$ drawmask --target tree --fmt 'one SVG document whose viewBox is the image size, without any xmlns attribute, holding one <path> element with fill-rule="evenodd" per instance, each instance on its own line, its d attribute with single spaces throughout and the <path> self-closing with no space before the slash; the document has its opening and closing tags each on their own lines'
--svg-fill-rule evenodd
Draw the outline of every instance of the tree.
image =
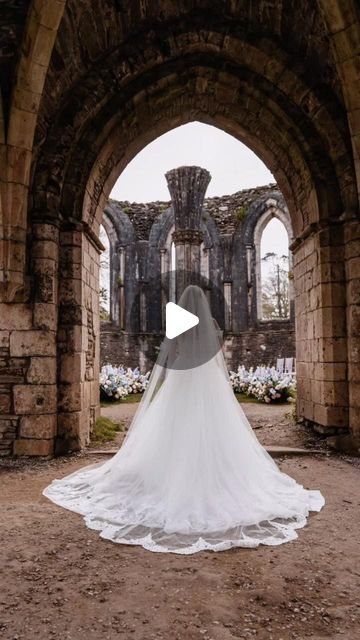
<svg viewBox="0 0 360 640">
<path fill-rule="evenodd" d="M 100 239 L 106 248 L 102 253 L 100 259 L 100 282 L 106 284 L 109 280 L 109 260 L 110 256 L 109 247 L 109 243 L 107 233 L 102 225 L 100 228 Z M 109 303 L 108 286 L 100 286 L 99 296 L 100 306 L 100 320 L 110 320 Z"/>
<path fill-rule="evenodd" d="M 103 320 L 109 320 L 110 317 L 107 304 L 108 302 L 108 292 L 106 288 L 105 287 L 101 287 L 99 292 L 100 306 L 100 319 Z"/>
<path fill-rule="evenodd" d="M 288 256 L 269 252 L 262 259 L 268 266 L 268 272 L 266 276 L 262 281 L 262 289 L 261 293 L 262 305 L 262 315 L 263 319 L 276 319 L 274 318 L 284 319 L 289 317 L 289 263 Z"/>
</svg>

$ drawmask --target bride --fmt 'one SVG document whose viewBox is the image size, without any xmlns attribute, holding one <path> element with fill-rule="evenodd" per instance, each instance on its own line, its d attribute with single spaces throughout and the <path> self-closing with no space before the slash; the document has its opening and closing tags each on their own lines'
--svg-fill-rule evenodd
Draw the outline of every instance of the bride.
<svg viewBox="0 0 360 640">
<path fill-rule="evenodd" d="M 309 511 L 320 511 L 324 504 L 324 499 L 319 490 L 307 490 L 279 469 L 271 457 L 259 443 L 231 389 L 218 334 L 204 293 L 198 286 L 188 286 L 178 304 L 199 317 L 199 324 L 172 340 L 165 338 L 146 391 L 120 450 L 108 461 L 83 468 L 60 480 L 55 480 L 42 492 L 56 504 L 83 515 L 86 526 L 100 532 L 101 537 L 118 543 L 139 545 L 151 551 L 189 554 L 204 550 L 220 551 L 234 547 L 256 547 L 260 544 L 278 545 L 297 538 L 296 529 L 305 526 Z"/>
</svg>

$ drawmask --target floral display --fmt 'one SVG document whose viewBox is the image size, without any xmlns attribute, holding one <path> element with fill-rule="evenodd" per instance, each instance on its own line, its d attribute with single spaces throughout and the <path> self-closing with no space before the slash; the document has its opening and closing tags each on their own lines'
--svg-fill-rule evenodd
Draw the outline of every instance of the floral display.
<svg viewBox="0 0 360 640">
<path fill-rule="evenodd" d="M 100 374 L 100 392 L 105 397 L 117 400 L 122 399 L 131 394 L 144 392 L 149 381 L 150 371 L 145 374 L 141 374 L 138 368 L 132 369 L 130 368 L 118 367 L 108 364 L 102 367 Z"/>
<path fill-rule="evenodd" d="M 261 366 L 254 368 L 247 369 L 243 366 L 239 366 L 236 372 L 231 371 L 229 375 L 231 384 L 235 393 L 241 393 L 265 403 L 277 402 L 292 401 L 295 395 L 296 389 L 296 380 L 294 375 L 289 373 L 281 373 L 274 367 L 269 367 Z"/>
<path fill-rule="evenodd" d="M 237 370 L 229 372 L 230 382 L 235 393 L 241 393 L 264 403 L 292 401 L 296 391 L 296 380 L 293 374 L 279 372 L 275 367 L 267 367 L 263 366 L 247 369 L 243 366 L 239 366 Z M 102 396 L 109 399 L 120 400 L 134 393 L 143 393 L 148 385 L 150 375 L 150 371 L 145 374 L 141 374 L 139 368 L 134 369 L 115 366 L 108 364 L 102 367 L 100 374 L 100 388 Z"/>
</svg>

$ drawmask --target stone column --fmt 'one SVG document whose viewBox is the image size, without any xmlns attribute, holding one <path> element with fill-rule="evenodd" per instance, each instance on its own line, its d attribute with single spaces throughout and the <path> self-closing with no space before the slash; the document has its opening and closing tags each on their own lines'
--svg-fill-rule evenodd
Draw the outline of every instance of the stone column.
<svg viewBox="0 0 360 640">
<path fill-rule="evenodd" d="M 79 449 L 88 444 L 92 428 L 99 413 L 99 335 L 100 331 L 99 312 L 99 261 L 102 246 L 98 239 L 83 228 L 82 223 L 78 222 L 61 231 L 60 240 L 59 317 L 58 344 L 58 430 L 55 449 L 56 453 L 60 454 Z"/>
<path fill-rule="evenodd" d="M 346 327 L 346 294 L 344 260 L 343 228 L 340 223 L 329 226 L 314 225 L 309 234 L 294 247 L 294 282 L 295 290 L 298 415 L 314 426 L 316 430 L 325 435 L 336 436 L 347 432 L 348 428 L 347 336 Z"/>
<path fill-rule="evenodd" d="M 57 284 L 58 266 L 58 241 L 59 233 L 56 223 L 38 222 L 33 224 L 32 230 L 33 234 L 31 249 L 31 271 L 33 282 L 33 318 L 31 330 L 12 330 L 10 336 L 10 351 L 13 380 L 13 403 L 14 414 L 19 417 L 18 436 L 14 443 L 14 455 L 39 455 L 48 456 L 53 454 L 57 425 L 57 370 L 56 347 L 58 288 Z M 20 380 L 20 370 L 25 374 L 24 379 Z M 16 368 L 17 375 L 13 376 Z"/>
<path fill-rule="evenodd" d="M 176 257 L 176 300 L 178 301 L 184 289 L 190 284 L 200 284 L 200 247 L 203 238 L 201 232 L 193 229 L 190 230 L 180 229 L 174 232 L 172 236 L 175 245 Z"/>
<path fill-rule="evenodd" d="M 201 230 L 201 214 L 205 195 L 211 176 L 207 170 L 195 166 L 185 167 L 174 169 L 166 173 L 166 177 L 172 200 L 175 222 L 175 231 L 172 236 L 176 252 L 176 299 L 178 300 L 185 287 L 190 284 L 200 283 L 200 246 L 203 240 L 203 234 Z"/>
<path fill-rule="evenodd" d="M 348 356 L 348 370 L 347 374 L 349 389 L 349 423 L 350 437 L 343 443 L 338 441 L 337 445 L 358 455 L 360 454 L 360 223 L 358 218 L 345 222 L 344 237 L 345 247 L 347 314 Z"/>
</svg>

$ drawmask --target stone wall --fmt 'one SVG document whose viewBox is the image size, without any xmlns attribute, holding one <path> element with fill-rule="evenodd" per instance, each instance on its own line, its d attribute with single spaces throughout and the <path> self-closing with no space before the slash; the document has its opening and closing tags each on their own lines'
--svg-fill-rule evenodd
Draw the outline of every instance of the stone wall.
<svg viewBox="0 0 360 640">
<path fill-rule="evenodd" d="M 245 216 L 251 205 L 260 198 L 278 190 L 276 183 L 240 190 L 231 195 L 227 195 L 211 197 L 205 197 L 203 205 L 203 209 L 215 222 L 219 233 L 229 234 L 233 234 Z M 112 211 L 112 206 L 126 214 L 133 226 L 136 237 L 140 240 L 147 240 L 150 234 L 151 228 L 158 216 L 167 211 L 171 206 L 171 201 L 157 201 L 146 203 L 141 203 L 125 201 L 117 201 L 111 198 L 108 205 L 108 209 Z"/>
<path fill-rule="evenodd" d="M 289 282 L 290 318 L 285 320 L 261 321 L 261 262 L 260 247 L 262 231 L 273 216 L 277 217 L 285 226 L 291 242 L 292 230 L 289 214 L 282 195 L 274 184 L 240 191 L 232 195 L 204 199 L 196 222 L 187 220 L 187 202 L 182 203 L 182 193 L 194 192 L 194 188 L 183 188 L 185 178 L 176 176 L 179 169 L 169 173 L 174 181 L 173 189 L 181 188 L 175 215 L 170 202 L 154 202 L 146 204 L 110 201 L 104 212 L 104 225 L 108 234 L 110 246 L 110 296 L 112 322 L 101 326 L 101 364 L 111 362 L 128 366 L 139 365 L 136 351 L 140 348 L 143 362 L 153 363 L 153 344 L 159 344 L 164 331 L 164 319 L 161 309 L 172 295 L 163 277 L 171 268 L 171 243 L 175 240 L 177 265 L 183 265 L 182 256 L 187 255 L 193 262 L 192 272 L 198 268 L 209 282 L 208 294 L 212 313 L 225 333 L 230 366 L 237 366 L 242 363 L 252 367 L 260 363 L 275 364 L 277 357 L 291 357 L 295 356 L 294 315 L 291 280 Z M 189 167 L 197 180 L 202 174 L 200 168 Z M 146 303 L 141 317 L 139 300 L 141 296 Z M 186 237 L 184 246 L 180 237 L 184 232 Z M 205 171 L 205 181 L 210 178 Z"/>
<path fill-rule="evenodd" d="M 228 369 L 236 369 L 241 364 L 247 367 L 256 366 L 260 364 L 269 365 L 276 365 L 276 358 L 295 357 L 295 334 L 293 326 L 289 323 L 281 323 L 282 327 L 276 327 L 276 322 L 270 327 L 260 328 L 256 331 L 250 331 L 244 332 L 240 335 L 227 335 L 224 340 L 223 349 Z M 143 373 L 152 368 L 157 356 L 157 348 L 161 345 L 162 335 L 121 333 L 112 323 L 101 323 L 101 336 L 100 340 L 101 358 L 101 365 L 108 364 L 129 366 L 133 368 L 138 366 Z"/>
<path fill-rule="evenodd" d="M 57 321 L 57 283 L 59 234 L 56 226 L 45 224 L 35 224 L 33 230 L 31 268 L 33 276 L 33 304 L 0 304 L 0 325 L 1 345 L 0 372 L 0 403 L 1 407 L 0 432 L 0 451 L 2 455 L 13 453 L 17 455 L 52 455 L 54 451 L 54 440 L 57 424 L 56 414 L 57 408 L 57 354 L 56 343 Z"/>
<path fill-rule="evenodd" d="M 319 432 L 327 436 L 332 436 L 332 442 L 340 449 L 357 451 L 353 440 L 359 436 L 359 367 L 357 363 L 359 355 L 358 347 L 360 330 L 359 317 L 359 223 L 354 219 L 340 221 L 314 228 L 312 234 L 302 239 L 294 249 L 294 261 L 298 400 L 298 413 Z M 349 425 L 353 435 L 347 436 Z"/>
<path fill-rule="evenodd" d="M 68 230 L 61 234 L 61 277 L 59 293 L 60 312 L 59 317 L 58 344 L 59 369 L 58 384 L 58 430 L 55 444 L 57 453 L 78 449 L 89 443 L 90 434 L 99 411 L 99 383 L 98 379 L 99 355 L 99 254 L 101 247 L 98 241 L 76 230 Z"/>
</svg>

